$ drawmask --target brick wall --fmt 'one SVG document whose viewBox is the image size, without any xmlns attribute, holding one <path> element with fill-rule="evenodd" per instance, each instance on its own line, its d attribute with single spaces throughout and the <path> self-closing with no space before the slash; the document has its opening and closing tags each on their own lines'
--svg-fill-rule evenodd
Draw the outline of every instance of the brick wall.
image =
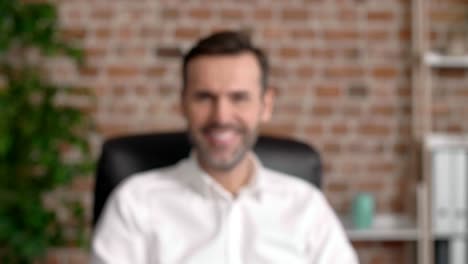
<svg viewBox="0 0 468 264">
<path fill-rule="evenodd" d="M 271 84 L 279 94 L 272 123 L 262 129 L 266 133 L 290 136 L 307 142 L 318 148 L 322 155 L 325 166 L 324 192 L 335 209 L 342 214 L 348 212 L 352 198 L 359 190 L 375 193 L 378 212 L 405 212 L 405 196 L 413 187 L 414 176 L 409 173 L 409 150 L 411 119 L 410 67 L 411 63 L 410 0 L 293 0 L 289 1 L 267 0 L 236 1 L 126 0 L 56 0 L 60 11 L 60 18 L 64 38 L 79 42 L 86 50 L 86 66 L 80 69 L 65 67 L 66 63 L 55 62 L 51 65 L 57 79 L 93 89 L 97 96 L 96 104 L 87 105 L 96 121 L 98 132 L 94 140 L 98 146 L 105 138 L 123 134 L 182 129 L 185 124 L 178 111 L 178 97 L 180 90 L 180 56 L 199 37 L 220 29 L 241 29 L 251 31 L 255 41 L 267 51 L 272 63 Z M 468 124 L 463 117 L 468 111 L 468 97 L 467 76 L 464 70 L 436 70 L 434 95 L 438 98 L 434 105 L 435 129 L 439 131 L 468 131 Z M 433 8 L 430 15 L 435 24 L 432 29 L 435 43 L 441 42 L 449 24 L 462 20 L 468 2 L 461 0 L 432 0 Z M 356 244 L 362 263 L 402 263 L 405 245 L 401 243 L 361 243 Z M 51 252 L 51 263 L 81 263 L 87 254 L 64 249 Z M 76 184 L 76 192 L 82 193 L 89 201 L 92 179 L 86 179 Z"/>
</svg>

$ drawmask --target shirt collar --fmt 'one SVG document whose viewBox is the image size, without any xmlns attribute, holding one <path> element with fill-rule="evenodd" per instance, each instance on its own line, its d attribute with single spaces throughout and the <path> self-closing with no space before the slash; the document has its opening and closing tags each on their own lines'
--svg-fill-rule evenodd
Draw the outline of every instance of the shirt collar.
<svg viewBox="0 0 468 264">
<path fill-rule="evenodd" d="M 196 158 L 196 154 L 193 150 L 186 161 L 186 165 L 183 173 L 186 174 L 196 191 L 206 198 L 213 199 L 218 198 L 228 200 L 233 200 L 236 198 L 217 182 L 200 167 Z M 261 194 L 264 189 L 265 184 L 264 180 L 265 169 L 256 155 L 252 151 L 248 154 L 252 158 L 254 167 L 252 176 L 247 184 L 243 186 L 237 196 L 251 195 L 257 199 L 260 199 Z"/>
</svg>

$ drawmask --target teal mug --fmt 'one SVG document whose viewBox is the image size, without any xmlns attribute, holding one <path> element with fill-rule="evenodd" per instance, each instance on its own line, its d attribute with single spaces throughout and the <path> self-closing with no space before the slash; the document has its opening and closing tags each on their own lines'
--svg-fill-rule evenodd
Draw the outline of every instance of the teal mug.
<svg viewBox="0 0 468 264">
<path fill-rule="evenodd" d="M 369 193 L 359 193 L 354 197 L 352 205 L 352 219 L 354 227 L 358 229 L 366 229 L 371 227 L 373 222 L 374 214 L 375 203 L 373 195 Z"/>
</svg>

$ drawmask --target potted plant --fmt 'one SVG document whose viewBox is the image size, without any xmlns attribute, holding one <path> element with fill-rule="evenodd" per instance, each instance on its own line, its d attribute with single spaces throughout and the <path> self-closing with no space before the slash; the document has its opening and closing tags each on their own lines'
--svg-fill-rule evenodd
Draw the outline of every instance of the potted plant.
<svg viewBox="0 0 468 264">
<path fill-rule="evenodd" d="M 59 102 L 57 97 L 69 95 L 79 90 L 63 85 L 52 84 L 47 78 L 47 72 L 43 66 L 43 61 L 52 56 L 66 56 L 77 63 L 81 63 L 81 51 L 59 39 L 56 10 L 53 5 L 46 3 L 30 3 L 23 1 L 9 0 L 0 2 L 0 148 L 0 263 L 32 263 L 40 261 L 48 248 L 63 245 L 70 242 L 77 243 L 84 241 L 82 230 L 84 226 L 83 209 L 78 202 L 69 203 L 64 207 L 74 215 L 75 231 L 65 235 L 63 223 L 59 219 L 55 209 L 44 206 L 44 196 L 58 187 L 70 183 L 74 177 L 88 174 L 92 168 L 89 146 L 86 136 L 90 128 L 89 117 L 84 111 Z"/>
</svg>

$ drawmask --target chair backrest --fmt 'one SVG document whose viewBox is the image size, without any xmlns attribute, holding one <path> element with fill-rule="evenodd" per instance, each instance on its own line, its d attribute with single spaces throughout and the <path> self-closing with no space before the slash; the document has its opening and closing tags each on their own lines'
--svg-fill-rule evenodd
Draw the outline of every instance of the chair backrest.
<svg viewBox="0 0 468 264">
<path fill-rule="evenodd" d="M 188 156 L 191 148 L 187 135 L 183 132 L 173 132 L 175 133 L 152 134 L 128 136 L 111 139 L 104 143 L 98 164 L 94 194 L 93 225 L 95 225 L 110 193 L 123 179 L 135 173 L 155 168 L 163 167 L 175 164 L 179 160 Z M 308 145 L 289 139 L 283 139 L 265 136 L 260 136 L 254 148 L 255 152 L 263 164 L 267 167 L 302 178 L 320 188 L 322 171 L 320 157 L 317 151 Z"/>
</svg>

